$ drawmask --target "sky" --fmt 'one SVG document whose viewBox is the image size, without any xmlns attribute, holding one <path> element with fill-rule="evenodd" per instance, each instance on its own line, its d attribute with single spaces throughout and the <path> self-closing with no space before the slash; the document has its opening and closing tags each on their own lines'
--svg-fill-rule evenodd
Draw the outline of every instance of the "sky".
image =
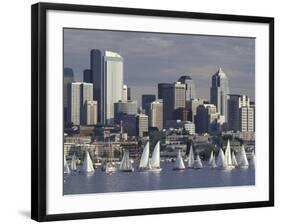
<svg viewBox="0 0 281 224">
<path fill-rule="evenodd" d="M 204 35 L 156 33 L 113 31 L 78 29 L 64 29 L 64 67 L 69 67 L 73 69 L 76 81 L 82 81 L 83 73 L 84 69 L 90 68 L 90 49 L 110 50 L 118 53 L 124 58 L 124 83 L 131 87 L 132 94 L 132 98 L 138 100 L 140 105 L 140 99 L 142 94 L 157 94 L 157 83 L 171 83 L 175 81 L 182 75 L 189 75 L 194 81 L 196 90 L 197 98 L 210 99 L 211 76 L 221 67 L 229 79 L 230 94 L 243 94 L 249 96 L 251 101 L 255 101 L 255 38 L 239 37 L 211 36 Z"/>
</svg>

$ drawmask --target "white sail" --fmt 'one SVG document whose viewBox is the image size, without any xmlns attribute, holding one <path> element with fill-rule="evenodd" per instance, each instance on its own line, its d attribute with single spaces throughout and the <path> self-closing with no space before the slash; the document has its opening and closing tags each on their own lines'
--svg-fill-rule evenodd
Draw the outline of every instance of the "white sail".
<svg viewBox="0 0 281 224">
<path fill-rule="evenodd" d="M 197 153 L 196 160 L 194 162 L 194 168 L 197 169 L 202 169 L 203 167 L 201 160 L 198 154 Z"/>
<path fill-rule="evenodd" d="M 64 174 L 69 174 L 70 172 L 70 170 L 66 160 L 65 155 L 64 156 Z"/>
<path fill-rule="evenodd" d="M 220 168 L 224 169 L 227 168 L 227 164 L 225 158 L 223 150 L 220 148 L 219 153 L 217 159 L 217 167 Z"/>
<path fill-rule="evenodd" d="M 226 164 L 230 167 L 232 167 L 233 166 L 232 161 L 231 154 L 230 143 L 228 139 L 227 146 L 225 152 L 225 158 Z"/>
<path fill-rule="evenodd" d="M 216 162 L 215 156 L 214 155 L 210 165 L 211 168 L 216 168 L 217 167 Z"/>
<path fill-rule="evenodd" d="M 214 157 L 213 152 L 213 150 L 210 155 L 209 162 L 207 163 L 211 166 L 213 162 Z"/>
<path fill-rule="evenodd" d="M 147 142 L 142 153 L 142 154 L 139 166 L 140 169 L 146 169 L 148 167 L 149 159 L 149 142 Z"/>
<path fill-rule="evenodd" d="M 82 169 L 81 171 L 87 173 L 95 172 L 94 171 L 94 169 L 93 164 L 88 151 L 86 151 L 86 154 L 84 158 Z"/>
<path fill-rule="evenodd" d="M 71 164 L 71 170 L 76 171 L 77 167 L 76 166 L 76 159 L 75 152 L 72 157 Z"/>
<path fill-rule="evenodd" d="M 236 157 L 234 151 L 232 153 L 232 160 L 233 166 L 237 167 L 238 165 Z"/>
<path fill-rule="evenodd" d="M 178 152 L 177 158 L 174 165 L 174 169 L 177 170 L 181 170 L 185 169 L 185 167 L 181 154 L 180 149 Z"/>
<path fill-rule="evenodd" d="M 129 157 L 129 152 L 126 150 L 121 161 L 119 169 L 122 171 L 133 171 L 133 169 L 131 161 Z"/>
<path fill-rule="evenodd" d="M 158 141 L 154 148 L 154 149 L 151 160 L 151 167 L 154 168 L 160 168 L 160 142 Z"/>
<path fill-rule="evenodd" d="M 190 147 L 188 161 L 188 168 L 193 168 L 194 164 L 194 156 L 192 144 Z"/>
<path fill-rule="evenodd" d="M 249 163 L 249 164 L 251 167 L 255 167 L 255 154 L 253 150 L 251 156 Z"/>
<path fill-rule="evenodd" d="M 245 149 L 243 144 L 241 147 L 239 158 L 239 159 L 238 163 L 239 167 L 246 168 L 249 166 L 248 160 L 246 154 Z"/>
</svg>

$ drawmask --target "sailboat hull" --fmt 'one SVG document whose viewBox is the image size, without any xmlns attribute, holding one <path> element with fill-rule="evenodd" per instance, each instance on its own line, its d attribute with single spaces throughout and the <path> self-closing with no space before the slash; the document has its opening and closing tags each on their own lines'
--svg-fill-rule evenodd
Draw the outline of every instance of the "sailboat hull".
<svg viewBox="0 0 281 224">
<path fill-rule="evenodd" d="M 147 172 L 161 172 L 162 170 L 162 168 L 151 168 L 153 169 L 148 169 Z"/>
<path fill-rule="evenodd" d="M 185 170 L 185 168 L 173 168 L 174 171 L 181 171 Z"/>
</svg>

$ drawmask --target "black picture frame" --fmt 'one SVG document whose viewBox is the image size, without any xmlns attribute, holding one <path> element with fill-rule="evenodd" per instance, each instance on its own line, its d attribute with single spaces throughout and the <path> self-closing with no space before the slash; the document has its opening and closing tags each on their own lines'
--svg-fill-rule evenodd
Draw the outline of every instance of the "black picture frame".
<svg viewBox="0 0 281 224">
<path fill-rule="evenodd" d="M 32 77 L 31 89 L 32 101 L 31 115 L 32 127 L 32 135 L 31 174 L 32 178 L 31 183 L 31 218 L 38 221 L 48 221 L 78 219 L 125 216 L 155 214 L 215 210 L 274 206 L 274 18 L 268 17 L 262 17 L 201 13 L 177 11 L 171 11 L 144 9 L 129 8 L 109 7 L 83 5 L 44 3 L 32 4 L 32 15 L 31 19 L 32 31 L 31 65 Z M 223 21 L 246 22 L 269 24 L 269 107 L 269 184 L 269 201 L 264 201 L 204 205 L 188 206 L 166 207 L 143 209 L 122 210 L 63 214 L 54 214 L 50 215 L 46 214 L 46 140 L 47 117 L 46 108 L 46 34 L 46 12 L 49 10 L 57 10 L 81 12 L 95 12 L 116 14 L 149 16 L 199 19 Z"/>
</svg>

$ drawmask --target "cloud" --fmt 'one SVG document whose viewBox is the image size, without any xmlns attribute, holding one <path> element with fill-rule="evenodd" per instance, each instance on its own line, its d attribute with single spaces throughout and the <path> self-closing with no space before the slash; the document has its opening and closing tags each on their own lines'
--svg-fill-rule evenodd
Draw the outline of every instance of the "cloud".
<svg viewBox="0 0 281 224">
<path fill-rule="evenodd" d="M 248 95 L 253 99 L 255 95 L 254 89 L 255 77 L 255 40 L 251 38 L 223 37 L 217 36 L 184 35 L 135 32 L 125 32 L 109 31 L 77 29 L 64 29 L 64 66 L 73 68 L 77 78 L 81 80 L 83 70 L 90 67 L 90 50 L 95 48 L 100 49 L 116 51 L 124 58 L 124 79 L 127 84 L 137 88 L 135 92 L 141 95 L 142 89 L 154 93 L 158 82 L 172 82 L 178 79 L 181 74 L 188 74 L 193 78 L 197 89 L 197 96 L 209 99 L 209 90 L 211 83 L 211 76 L 217 71 L 219 67 L 223 68 L 229 78 L 231 92 Z"/>
</svg>

